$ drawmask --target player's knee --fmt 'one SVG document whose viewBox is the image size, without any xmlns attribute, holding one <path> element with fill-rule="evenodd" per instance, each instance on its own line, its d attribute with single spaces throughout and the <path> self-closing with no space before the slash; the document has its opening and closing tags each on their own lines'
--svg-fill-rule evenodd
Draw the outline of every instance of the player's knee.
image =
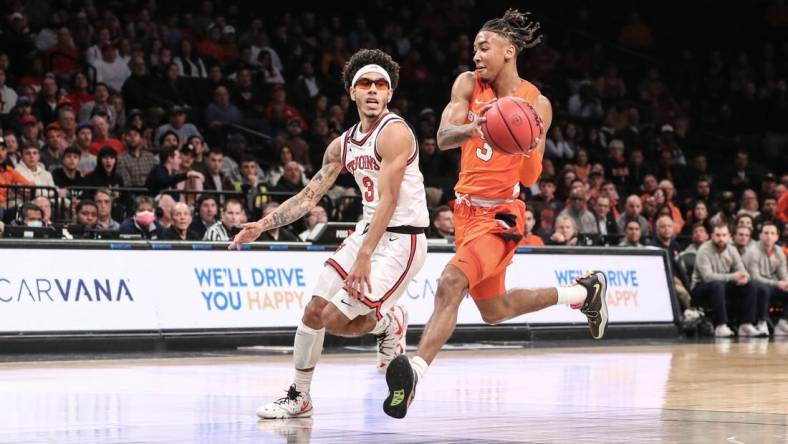
<svg viewBox="0 0 788 444">
<path fill-rule="evenodd" d="M 441 276 L 435 298 L 435 304 L 436 308 L 447 308 L 459 305 L 467 288 L 467 280 L 461 272 L 455 268 L 451 267 L 446 269 Z"/>
<path fill-rule="evenodd" d="M 321 317 L 322 322 L 328 332 L 335 333 L 341 333 L 350 321 L 347 316 L 331 304 L 326 304 L 326 305 L 322 312 Z"/>
<path fill-rule="evenodd" d="M 302 320 L 304 324 L 312 328 L 318 329 L 323 328 L 322 314 L 326 306 L 328 301 L 320 297 L 313 297 L 305 308 Z"/>
</svg>

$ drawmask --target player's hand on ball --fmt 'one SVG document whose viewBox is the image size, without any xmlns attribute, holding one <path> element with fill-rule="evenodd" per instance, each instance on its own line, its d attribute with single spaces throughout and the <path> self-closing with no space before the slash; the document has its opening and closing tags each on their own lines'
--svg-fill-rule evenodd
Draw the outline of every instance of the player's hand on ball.
<svg viewBox="0 0 788 444">
<path fill-rule="evenodd" d="M 263 232 L 262 224 L 258 222 L 249 223 L 243 224 L 243 228 L 233 239 L 231 244 L 229 245 L 228 250 L 234 250 L 232 249 L 241 250 L 241 245 L 255 241 Z"/>
<path fill-rule="evenodd" d="M 468 136 L 475 136 L 477 135 L 484 138 L 484 135 L 481 128 L 482 124 L 486 121 L 485 113 L 493 106 L 497 98 L 493 98 L 493 99 L 489 101 L 484 103 L 482 107 L 478 110 L 476 118 L 470 123 L 472 129 L 472 133 Z"/>
<path fill-rule="evenodd" d="M 370 281 L 371 267 L 371 261 L 369 257 L 361 254 L 359 254 L 349 272 L 345 281 L 345 288 L 349 295 L 356 299 L 362 299 L 371 293 L 371 285 Z"/>
</svg>

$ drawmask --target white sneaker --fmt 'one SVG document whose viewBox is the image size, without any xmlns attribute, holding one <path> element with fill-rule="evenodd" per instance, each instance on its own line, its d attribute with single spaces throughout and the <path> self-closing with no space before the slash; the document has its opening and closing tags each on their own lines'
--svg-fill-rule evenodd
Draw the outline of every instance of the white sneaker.
<svg viewBox="0 0 788 444">
<path fill-rule="evenodd" d="M 310 417 L 313 411 L 313 407 L 309 393 L 303 393 L 296 390 L 295 384 L 292 384 L 287 391 L 287 395 L 257 409 L 256 413 L 259 418 L 264 419 L 276 419 L 299 418 Z"/>
<path fill-rule="evenodd" d="M 406 342 L 406 335 L 408 323 L 408 314 L 405 308 L 399 305 L 394 305 L 385 316 L 389 317 L 389 325 L 382 334 L 377 336 L 377 344 L 378 348 L 377 355 L 377 368 L 379 372 L 385 372 L 390 362 L 397 356 L 405 352 Z"/>
<path fill-rule="evenodd" d="M 750 323 L 746 323 L 742 324 L 738 327 L 738 337 L 757 337 L 762 334 Z"/>
<path fill-rule="evenodd" d="M 715 328 L 714 336 L 719 338 L 723 338 L 730 337 L 734 336 L 734 332 L 725 324 L 721 324 Z"/>
<path fill-rule="evenodd" d="M 768 326 L 766 321 L 759 321 L 756 326 L 756 328 L 758 331 L 760 335 L 758 336 L 768 337 L 769 333 Z"/>
<path fill-rule="evenodd" d="M 775 327 L 774 330 L 774 334 L 776 337 L 779 336 L 781 337 L 788 336 L 788 323 L 785 319 L 781 319 Z"/>
</svg>

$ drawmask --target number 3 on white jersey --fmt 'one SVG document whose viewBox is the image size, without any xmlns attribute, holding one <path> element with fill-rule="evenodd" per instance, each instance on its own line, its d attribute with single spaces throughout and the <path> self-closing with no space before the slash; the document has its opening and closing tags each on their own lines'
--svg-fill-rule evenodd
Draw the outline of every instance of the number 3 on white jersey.
<svg viewBox="0 0 788 444">
<path fill-rule="evenodd" d="M 476 150 L 476 154 L 478 158 L 485 162 L 490 160 L 492 156 L 493 152 L 492 148 L 485 142 L 482 148 L 477 148 Z"/>
</svg>

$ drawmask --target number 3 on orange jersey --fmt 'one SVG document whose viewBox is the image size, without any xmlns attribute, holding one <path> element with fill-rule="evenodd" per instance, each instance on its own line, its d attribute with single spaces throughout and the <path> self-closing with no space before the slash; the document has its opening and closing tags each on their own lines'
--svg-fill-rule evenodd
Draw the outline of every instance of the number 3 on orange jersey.
<svg viewBox="0 0 788 444">
<path fill-rule="evenodd" d="M 490 160 L 492 156 L 493 152 L 492 148 L 485 142 L 482 148 L 477 148 L 476 150 L 476 154 L 478 158 L 485 162 Z"/>
</svg>

